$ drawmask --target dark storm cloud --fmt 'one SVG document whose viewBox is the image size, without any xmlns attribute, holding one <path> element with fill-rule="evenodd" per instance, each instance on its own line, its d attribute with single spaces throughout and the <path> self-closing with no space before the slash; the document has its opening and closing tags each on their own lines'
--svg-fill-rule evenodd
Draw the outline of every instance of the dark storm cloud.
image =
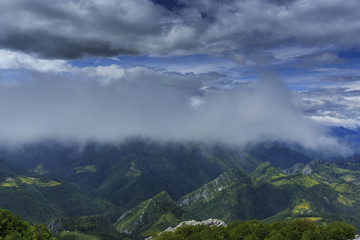
<svg viewBox="0 0 360 240">
<path fill-rule="evenodd" d="M 216 54 L 241 49 L 244 57 L 256 58 L 256 52 L 280 46 L 326 47 L 330 46 L 357 47 L 360 34 L 359 14 L 360 6 L 356 0 L 341 1 L 337 0 L 316 0 L 312 1 L 302 0 L 283 1 L 277 0 L 244 0 L 240 1 L 230 0 L 223 1 L 211 0 L 192 1 L 186 0 L 172 1 L 156 0 L 114 0 L 104 1 L 100 0 L 90 1 L 70 0 L 64 1 L 28 0 L 3 0 L 0 4 L 1 13 L 0 20 L 0 47 L 34 54 L 46 58 L 79 58 L 85 56 L 115 56 L 121 54 L 141 54 L 164 55 L 204 53 Z M 329 55 L 319 56 L 318 60 L 330 61 L 335 59 Z"/>
<path fill-rule="evenodd" d="M 162 5 L 163 6 L 171 11 L 177 11 L 185 7 L 186 5 L 180 0 L 150 0 L 156 4 Z"/>
<path fill-rule="evenodd" d="M 69 59 L 80 58 L 84 56 L 114 56 L 122 54 L 130 54 L 135 55 L 144 43 L 142 39 L 148 35 L 160 34 L 162 25 L 158 23 L 165 10 L 146 1 L 94 1 L 90 2 L 78 1 L 62 1 L 56 0 L 51 2 L 40 0 L 29 1 L 16 0 L 12 1 L 1 1 L 0 8 L 5 12 L 1 17 L 0 46 L 7 49 L 18 50 L 45 58 L 58 58 Z"/>
<path fill-rule="evenodd" d="M 99 56 L 108 57 L 123 54 L 130 55 L 138 54 L 135 50 L 127 49 L 112 49 L 111 43 L 100 40 L 83 39 L 85 40 L 71 41 L 71 40 L 61 36 L 55 36 L 46 32 L 34 31 L 31 33 L 12 32 L 14 33 L 7 32 L 1 37 L 0 35 L 0 41 L 3 47 L 12 50 L 20 50 L 20 51 L 36 55 L 43 58 L 71 59 L 75 59 L 88 56 Z"/>
</svg>

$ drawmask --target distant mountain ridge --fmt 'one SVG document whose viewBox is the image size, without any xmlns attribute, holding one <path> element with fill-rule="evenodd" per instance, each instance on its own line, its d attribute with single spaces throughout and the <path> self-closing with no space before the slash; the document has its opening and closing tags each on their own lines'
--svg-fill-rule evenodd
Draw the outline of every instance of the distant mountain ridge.
<svg viewBox="0 0 360 240">
<path fill-rule="evenodd" d="M 91 193 L 100 196 L 113 203 L 125 208 L 129 208 L 135 205 L 161 191 L 166 190 L 173 199 L 177 199 L 219 176 L 223 172 L 232 169 L 241 169 L 248 173 L 252 171 L 260 164 L 265 161 L 269 161 L 283 169 L 292 166 L 285 161 L 306 163 L 312 160 L 309 157 L 289 148 L 277 146 L 254 146 L 248 151 L 237 149 L 220 144 L 211 145 L 195 142 L 171 142 L 165 143 L 147 139 L 134 138 L 121 143 L 99 143 L 91 142 L 81 147 L 76 145 L 72 146 L 68 144 L 63 145 L 55 141 L 28 144 L 18 149 L 12 149 L 0 148 L 0 155 L 17 166 L 22 166 L 27 170 L 34 171 L 45 177 L 54 177 L 74 183 Z M 182 184 L 178 183 L 180 178 Z"/>
<path fill-rule="evenodd" d="M 118 231 L 133 236 L 148 236 L 153 231 L 159 231 L 185 220 L 217 218 L 227 222 L 240 219 L 245 220 L 255 218 L 266 221 L 289 220 L 298 217 L 312 219 L 319 222 L 326 222 L 332 220 L 345 220 L 360 227 L 358 216 L 360 209 L 359 198 L 360 158 L 354 157 L 333 162 L 314 160 L 312 154 L 297 148 L 288 147 L 284 144 L 269 143 L 253 145 L 245 149 L 238 149 L 221 144 L 207 144 L 196 142 L 159 142 L 148 139 L 134 138 L 120 143 L 102 143 L 90 142 L 82 146 L 67 144 L 63 145 L 55 141 L 29 144 L 21 148 L 6 149 L 0 147 L 0 206 L 6 208 L 32 222 L 46 222 L 55 218 L 74 218 L 93 215 L 106 215 L 112 223 L 123 216 L 115 225 Z M 168 210 L 164 211 L 157 207 L 150 207 L 149 202 Z M 144 216 L 143 222 L 138 221 L 139 216 Z"/>
</svg>

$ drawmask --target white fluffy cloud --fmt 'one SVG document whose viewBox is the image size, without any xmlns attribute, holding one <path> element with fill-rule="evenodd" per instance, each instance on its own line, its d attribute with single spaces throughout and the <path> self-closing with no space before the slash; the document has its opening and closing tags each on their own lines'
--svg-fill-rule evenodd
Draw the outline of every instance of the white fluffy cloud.
<svg viewBox="0 0 360 240">
<path fill-rule="evenodd" d="M 2 49 L 0 49 L 0 69 L 26 69 L 33 70 L 41 72 L 54 72 L 52 73 L 66 72 L 71 70 L 71 66 L 64 60 L 52 60 L 40 59 L 24 53 L 18 52 Z"/>
<path fill-rule="evenodd" d="M 360 127 L 360 107 L 359 103 L 360 99 L 360 90 L 353 87 L 358 83 L 348 82 L 342 83 L 342 87 L 331 87 L 300 92 L 298 92 L 295 101 L 297 106 L 302 109 L 305 115 L 306 116 L 324 125 L 339 126 L 355 129 Z M 330 80 L 335 81 L 335 78 Z"/>
</svg>

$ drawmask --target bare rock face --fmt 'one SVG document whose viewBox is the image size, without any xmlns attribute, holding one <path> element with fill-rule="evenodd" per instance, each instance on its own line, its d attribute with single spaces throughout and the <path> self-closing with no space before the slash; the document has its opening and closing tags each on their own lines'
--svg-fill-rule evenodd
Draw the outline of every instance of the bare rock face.
<svg viewBox="0 0 360 240">
<path fill-rule="evenodd" d="M 304 164 L 302 163 L 297 163 L 295 164 L 290 168 L 284 170 L 284 171 L 287 175 L 291 175 L 295 174 L 299 172 L 300 169 L 304 167 Z"/>
<path fill-rule="evenodd" d="M 60 229 L 62 227 L 62 223 L 60 219 L 55 219 L 53 220 L 49 223 L 47 227 L 49 230 L 51 234 L 53 234 L 57 232 L 59 228 Z"/>
<path fill-rule="evenodd" d="M 308 165 L 304 167 L 302 173 L 302 174 L 306 175 L 310 175 L 312 173 L 313 169 L 309 166 Z"/>
<path fill-rule="evenodd" d="M 217 227 L 221 226 L 226 227 L 227 225 L 226 223 L 221 220 L 217 219 L 215 219 L 209 218 L 211 219 L 200 221 L 201 222 L 193 220 L 187 221 L 182 222 L 179 224 L 174 228 L 169 228 L 164 231 L 167 232 L 172 232 L 176 230 L 177 228 L 189 225 L 194 225 L 192 226 L 200 225 L 204 225 L 213 227 Z"/>
<path fill-rule="evenodd" d="M 201 221 L 197 221 L 193 220 L 187 221 L 182 222 L 175 227 L 173 228 L 170 227 L 165 230 L 164 232 L 173 232 L 178 228 L 190 225 L 194 226 L 199 225 L 204 225 L 212 227 L 226 227 L 227 225 L 224 221 L 217 219 L 213 219 L 212 218 L 205 220 Z M 148 238 L 144 239 L 146 240 L 151 240 L 152 238 L 150 237 Z"/>
</svg>

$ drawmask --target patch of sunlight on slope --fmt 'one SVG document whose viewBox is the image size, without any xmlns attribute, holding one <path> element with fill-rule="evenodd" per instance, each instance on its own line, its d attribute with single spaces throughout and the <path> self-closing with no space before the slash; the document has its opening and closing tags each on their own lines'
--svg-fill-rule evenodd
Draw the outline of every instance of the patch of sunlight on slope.
<svg viewBox="0 0 360 240">
<path fill-rule="evenodd" d="M 12 187 L 19 188 L 19 184 L 36 185 L 34 186 L 45 187 L 52 187 L 60 185 L 62 183 L 52 180 L 43 180 L 38 178 L 22 176 L 18 176 L 15 178 L 9 177 L 5 179 L 6 180 L 2 183 L 1 184 L 2 187 Z"/>
<path fill-rule="evenodd" d="M 271 184 L 275 186 L 287 185 L 291 184 L 295 184 L 294 182 L 287 178 L 281 178 L 275 181 L 272 181 Z"/>
<path fill-rule="evenodd" d="M 132 178 L 134 178 L 139 176 L 143 173 L 142 172 L 141 170 L 137 168 L 136 163 L 133 161 L 132 161 L 128 171 L 125 175 L 125 177 Z"/>
<path fill-rule="evenodd" d="M 338 201 L 344 205 L 348 206 L 352 206 L 355 201 L 353 200 L 351 200 L 340 194 L 338 194 L 337 201 Z"/>
<path fill-rule="evenodd" d="M 310 207 L 310 202 L 309 202 L 304 199 L 302 199 L 302 202 L 300 204 L 296 205 L 294 209 L 293 208 L 292 213 L 297 214 L 307 214 L 312 212 L 311 208 Z"/>
<path fill-rule="evenodd" d="M 321 217 L 302 217 L 304 218 L 299 218 L 302 219 L 309 220 L 314 222 L 321 221 L 324 219 Z"/>
<path fill-rule="evenodd" d="M 354 188 L 354 186 L 347 184 L 330 183 L 329 186 L 339 192 L 344 193 L 353 194 L 357 193 L 356 188 Z"/>
<path fill-rule="evenodd" d="M 353 175 L 347 174 L 349 175 L 345 175 L 339 178 L 343 179 L 345 182 L 352 182 L 356 180 L 356 179 Z"/>
<path fill-rule="evenodd" d="M 0 185 L 3 187 L 13 187 L 17 188 L 19 187 L 15 178 L 11 177 L 8 177 L 4 179 L 6 180 Z"/>
<path fill-rule="evenodd" d="M 35 168 L 34 172 L 41 175 L 44 174 L 48 173 L 48 170 L 42 165 L 44 164 L 40 164 Z"/>
<path fill-rule="evenodd" d="M 22 182 L 22 183 L 30 185 L 35 185 L 41 187 L 52 187 L 60 185 L 61 183 L 53 180 L 42 182 L 39 178 L 29 177 L 25 177 L 21 176 L 17 178 Z"/>
<path fill-rule="evenodd" d="M 77 174 L 82 173 L 88 172 L 90 173 L 94 173 L 98 170 L 97 169 L 95 165 L 89 165 L 87 166 L 81 166 L 73 168 L 72 170 L 74 170 Z"/>
<path fill-rule="evenodd" d="M 63 231 L 60 233 L 60 237 L 68 239 L 81 240 L 102 240 L 99 237 L 88 235 L 82 233 L 76 232 L 71 232 Z"/>
<path fill-rule="evenodd" d="M 302 176 L 299 176 L 293 179 L 297 184 L 304 186 L 307 188 L 310 188 L 320 183 L 318 182 L 317 181 L 313 179 L 308 176 L 304 175 L 300 175 Z"/>
<path fill-rule="evenodd" d="M 297 184 L 303 186 L 307 188 L 310 188 L 320 183 L 313 179 L 308 176 L 304 175 L 299 175 L 297 176 L 289 176 L 272 180 L 271 183 L 272 185 L 277 186 L 285 185 L 290 184 Z"/>
</svg>

